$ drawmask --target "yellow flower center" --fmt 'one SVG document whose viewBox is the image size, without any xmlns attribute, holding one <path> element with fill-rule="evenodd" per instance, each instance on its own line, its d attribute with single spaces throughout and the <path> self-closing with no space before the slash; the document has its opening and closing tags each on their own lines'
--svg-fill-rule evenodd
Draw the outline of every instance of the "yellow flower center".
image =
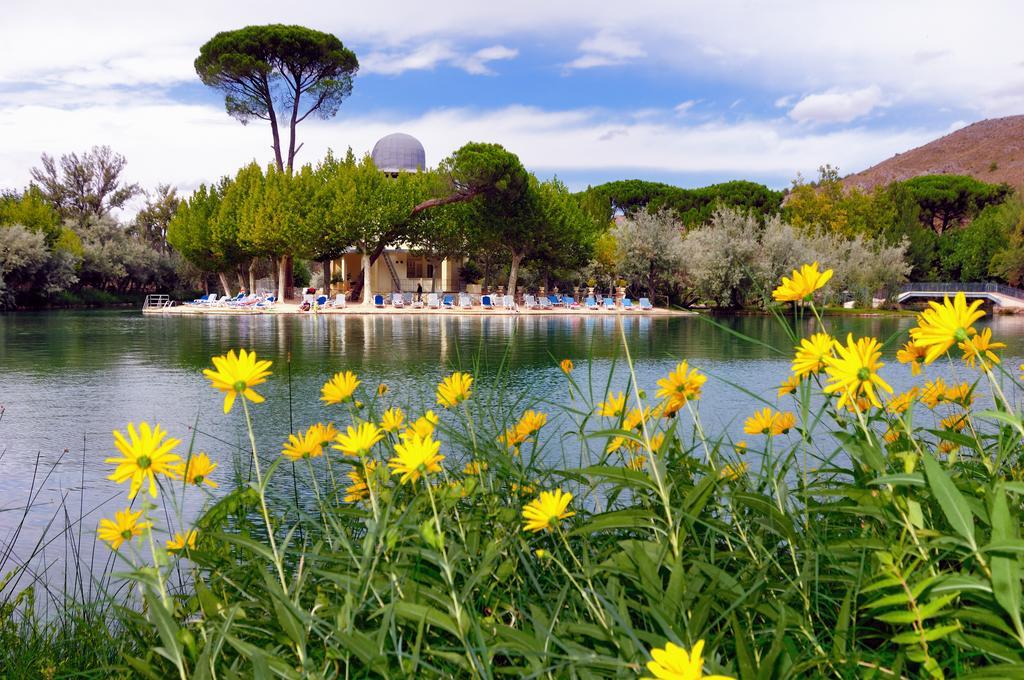
<svg viewBox="0 0 1024 680">
<path fill-rule="evenodd" d="M 204 475 L 196 475 L 194 478 L 193 483 L 196 485 L 200 485 L 203 483 L 204 479 Z"/>
<path fill-rule="evenodd" d="M 247 388 L 247 384 L 244 380 L 240 380 L 234 383 L 234 390 L 240 393 L 244 392 Z"/>
<path fill-rule="evenodd" d="M 132 533 L 131 529 L 125 529 L 120 534 L 122 538 L 126 540 L 130 540 L 132 537 Z"/>
<path fill-rule="evenodd" d="M 870 373 L 869 369 L 865 367 L 861 367 L 857 373 L 857 377 L 859 381 L 863 382 L 867 382 L 870 377 Z"/>
<path fill-rule="evenodd" d="M 136 463 L 139 468 L 143 470 L 147 469 L 151 466 L 152 462 L 151 457 L 143 455 L 137 458 Z"/>
<path fill-rule="evenodd" d="M 967 331 L 963 328 L 957 328 L 954 333 L 954 338 L 959 342 L 965 342 L 968 340 L 968 336 Z"/>
</svg>

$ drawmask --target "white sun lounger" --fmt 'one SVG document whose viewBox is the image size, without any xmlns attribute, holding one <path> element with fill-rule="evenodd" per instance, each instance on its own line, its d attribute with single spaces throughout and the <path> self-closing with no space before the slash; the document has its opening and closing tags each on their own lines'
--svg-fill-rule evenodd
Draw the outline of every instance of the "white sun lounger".
<svg viewBox="0 0 1024 680">
<path fill-rule="evenodd" d="M 439 296 L 435 293 L 429 293 L 427 296 L 427 307 L 431 309 L 440 309 L 440 301 Z"/>
</svg>

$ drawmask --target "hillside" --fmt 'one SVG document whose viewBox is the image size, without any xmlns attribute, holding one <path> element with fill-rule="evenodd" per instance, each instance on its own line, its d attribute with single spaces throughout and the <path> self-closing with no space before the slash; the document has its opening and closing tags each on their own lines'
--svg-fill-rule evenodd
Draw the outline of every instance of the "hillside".
<svg viewBox="0 0 1024 680">
<path fill-rule="evenodd" d="M 1024 114 L 980 121 L 909 151 L 900 153 L 865 170 L 845 177 L 843 181 L 847 187 L 856 186 L 862 189 L 870 189 L 875 186 L 927 174 L 950 174 L 967 175 L 988 183 L 1005 183 L 1016 188 L 1024 186 Z"/>
</svg>

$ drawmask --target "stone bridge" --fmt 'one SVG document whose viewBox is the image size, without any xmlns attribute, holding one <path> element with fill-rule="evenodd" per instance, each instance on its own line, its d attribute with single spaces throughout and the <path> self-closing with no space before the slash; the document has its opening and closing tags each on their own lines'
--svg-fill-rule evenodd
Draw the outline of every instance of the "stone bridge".
<svg viewBox="0 0 1024 680">
<path fill-rule="evenodd" d="M 967 299 L 985 299 L 1000 307 L 1018 309 L 1024 309 L 1024 290 L 994 283 L 925 283 L 904 284 L 896 298 L 898 304 L 917 299 L 940 299 L 944 296 L 952 297 L 959 292 L 963 292 Z"/>
</svg>

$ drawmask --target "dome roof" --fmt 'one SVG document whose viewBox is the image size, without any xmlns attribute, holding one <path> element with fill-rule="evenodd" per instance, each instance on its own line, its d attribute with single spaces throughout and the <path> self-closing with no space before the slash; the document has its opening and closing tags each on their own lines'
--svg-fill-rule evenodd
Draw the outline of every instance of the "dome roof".
<svg viewBox="0 0 1024 680">
<path fill-rule="evenodd" d="M 378 170 L 391 173 L 406 171 L 414 172 L 426 168 L 424 146 L 413 136 L 403 133 L 394 133 L 386 136 L 377 141 L 371 153 L 372 159 Z"/>
</svg>

